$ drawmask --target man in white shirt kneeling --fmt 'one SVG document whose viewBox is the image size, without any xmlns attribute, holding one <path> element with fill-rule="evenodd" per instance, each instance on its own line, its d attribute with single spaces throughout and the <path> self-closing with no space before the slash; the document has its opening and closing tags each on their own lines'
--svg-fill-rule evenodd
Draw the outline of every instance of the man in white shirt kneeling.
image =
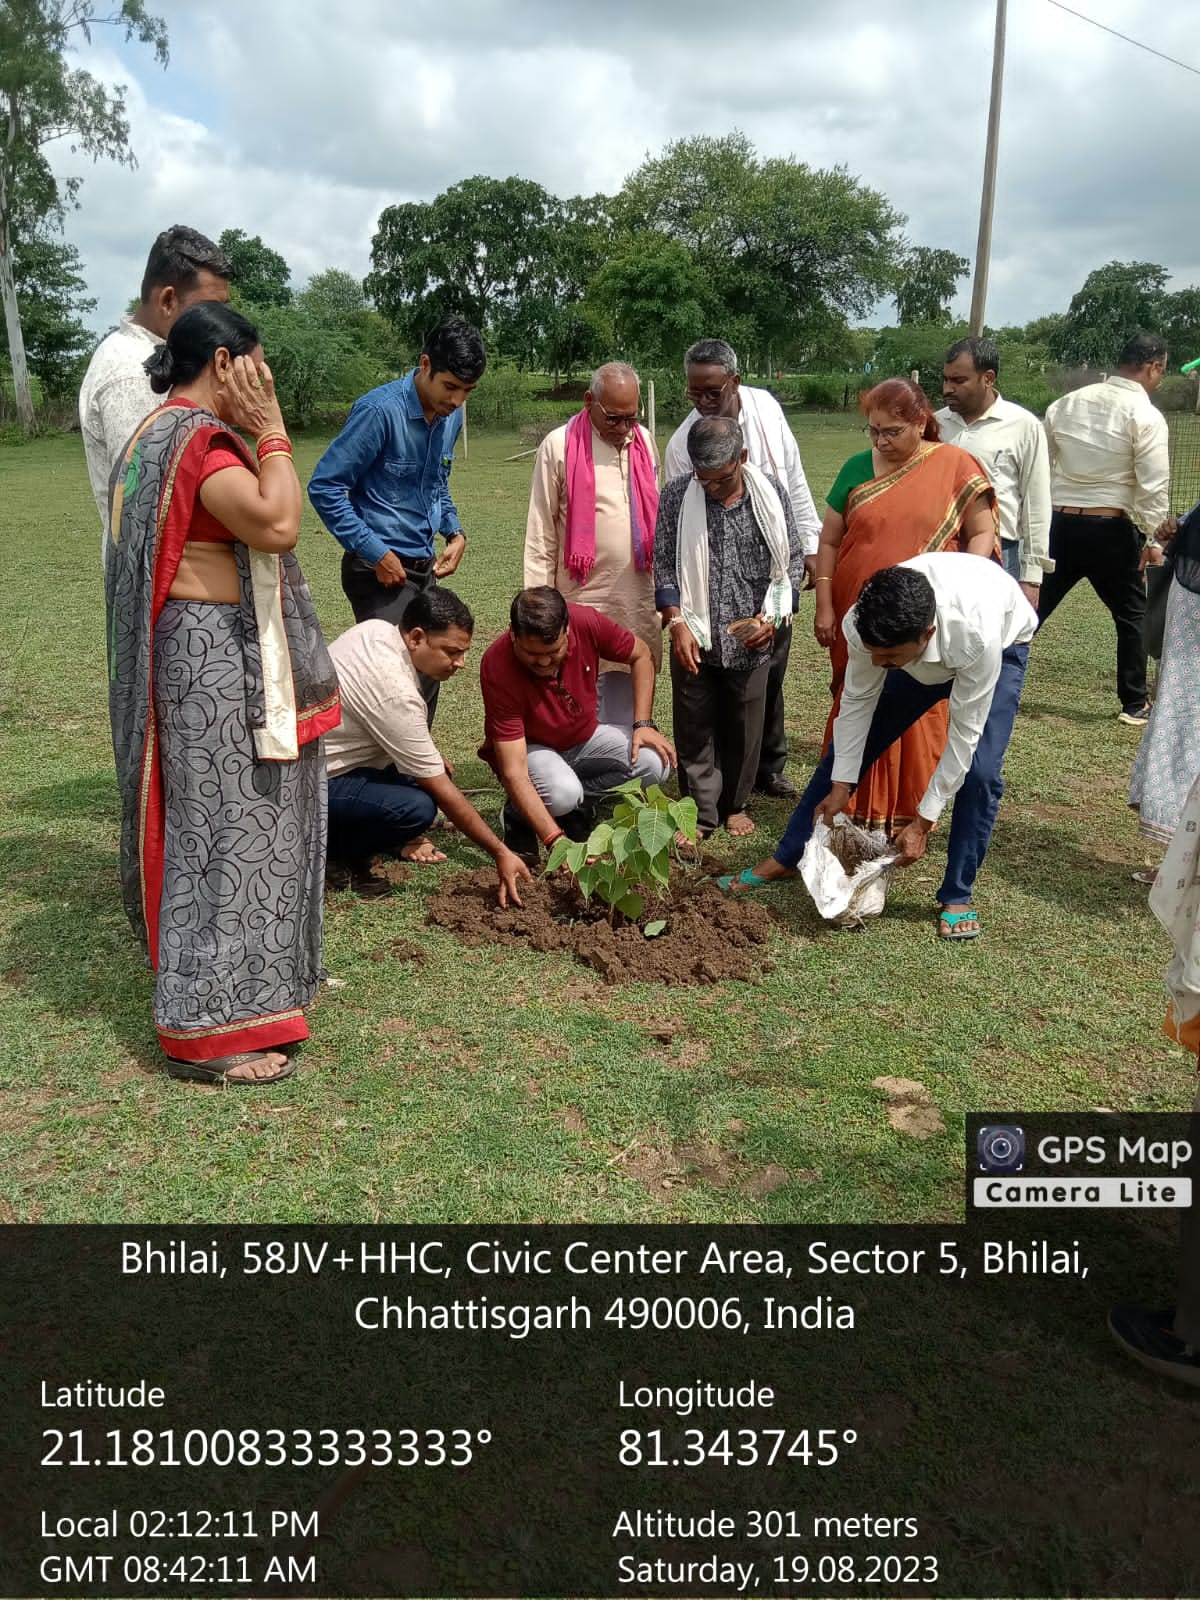
<svg viewBox="0 0 1200 1600">
<path fill-rule="evenodd" d="M 974 939 L 982 931 L 971 901 L 975 879 L 989 845 L 1004 787 L 1001 772 L 1019 702 L 1037 616 L 1013 578 L 982 556 L 940 553 L 919 556 L 873 575 L 841 623 L 850 658 L 832 739 L 772 857 L 735 878 L 719 880 L 724 888 L 751 889 L 794 876 L 817 819 L 831 823 L 874 762 L 935 702 L 950 700 L 947 745 L 912 821 L 895 836 L 899 866 L 907 866 L 924 857 L 927 836 L 947 804 L 954 799 L 944 880 L 938 892 L 940 937 L 952 940 Z"/>
<path fill-rule="evenodd" d="M 330 644 L 329 652 L 338 674 L 342 709 L 342 724 L 324 737 L 328 785 L 329 853 L 326 885 L 371 894 L 388 893 L 386 881 L 370 875 L 371 857 L 389 853 L 419 865 L 446 860 L 424 835 L 440 809 L 454 826 L 495 860 L 500 883 L 499 903 L 520 905 L 519 882 L 531 880 L 528 868 L 506 847 L 453 782 L 450 768 L 435 746 L 428 726 L 429 708 L 422 694 L 421 677 L 444 683 L 463 667 L 475 626 L 469 608 L 449 589 L 440 587 L 423 590 L 406 609 L 399 624 L 374 618 L 353 626 Z"/>
</svg>

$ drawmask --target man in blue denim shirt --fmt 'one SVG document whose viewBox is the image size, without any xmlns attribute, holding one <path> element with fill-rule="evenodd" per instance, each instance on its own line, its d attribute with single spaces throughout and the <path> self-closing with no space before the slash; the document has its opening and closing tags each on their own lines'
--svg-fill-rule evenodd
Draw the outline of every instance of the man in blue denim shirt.
<svg viewBox="0 0 1200 1600">
<path fill-rule="evenodd" d="M 455 443 L 462 426 L 461 408 L 485 369 L 486 356 L 479 332 L 459 317 L 444 319 L 427 337 L 418 366 L 404 378 L 371 391 L 356 402 L 345 425 L 318 462 L 309 485 L 309 497 L 318 515 L 344 548 L 341 583 L 358 622 L 379 618 L 398 624 L 412 598 L 456 571 L 467 544 L 448 487 Z M 421 680 L 432 721 L 439 685 L 435 680 Z M 447 540 L 441 557 L 434 559 L 434 537 L 439 533 Z"/>
</svg>

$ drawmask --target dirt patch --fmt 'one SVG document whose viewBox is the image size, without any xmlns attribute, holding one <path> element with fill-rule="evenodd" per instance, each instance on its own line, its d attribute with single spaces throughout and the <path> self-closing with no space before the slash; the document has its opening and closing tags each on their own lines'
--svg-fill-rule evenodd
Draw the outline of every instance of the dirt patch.
<svg viewBox="0 0 1200 1600">
<path fill-rule="evenodd" d="M 918 1081 L 904 1078 L 886 1076 L 874 1079 L 874 1086 L 883 1091 L 887 1098 L 887 1114 L 892 1127 L 919 1139 L 926 1139 L 945 1131 L 945 1123 L 926 1086 Z"/>
<path fill-rule="evenodd" d="M 570 878 L 540 878 L 522 891 L 524 908 L 499 909 L 494 870 L 486 868 L 446 877 L 428 903 L 429 920 L 451 932 L 465 945 L 495 944 L 511 948 L 572 953 L 610 985 L 635 981 L 671 984 L 710 984 L 732 979 L 745 981 L 773 967 L 765 953 L 772 920 L 765 908 L 742 897 L 726 897 L 712 884 L 689 884 L 676 889 L 668 901 L 653 903 L 641 921 L 667 918 L 668 929 L 653 939 L 645 938 L 639 925 L 618 917 L 616 926 L 609 926 L 604 907 L 584 907 Z"/>
<path fill-rule="evenodd" d="M 636 1145 L 616 1163 L 624 1173 L 656 1196 L 663 1197 L 675 1188 L 699 1186 L 742 1193 L 751 1198 L 759 1198 L 777 1190 L 791 1180 L 792 1174 L 781 1166 L 751 1167 L 739 1156 L 703 1139 L 692 1139 L 673 1146 L 661 1147 Z"/>
<path fill-rule="evenodd" d="M 426 958 L 425 951 L 414 941 L 398 938 L 369 953 L 369 959 L 379 962 L 386 961 L 402 963 L 408 962 L 414 965 L 422 965 Z"/>
<path fill-rule="evenodd" d="M 553 1117 L 558 1121 L 566 1132 L 577 1135 L 585 1135 L 588 1131 L 588 1124 L 582 1112 L 576 1106 L 567 1106 L 552 1113 Z"/>
</svg>

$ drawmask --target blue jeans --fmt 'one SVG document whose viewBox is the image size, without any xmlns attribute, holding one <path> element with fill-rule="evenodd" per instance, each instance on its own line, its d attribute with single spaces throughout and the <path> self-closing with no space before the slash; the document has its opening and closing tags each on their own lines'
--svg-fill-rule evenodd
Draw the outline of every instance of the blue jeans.
<svg viewBox="0 0 1200 1600">
<path fill-rule="evenodd" d="M 361 767 L 328 779 L 329 857 L 337 862 L 365 862 L 378 853 L 398 853 L 403 844 L 423 833 L 434 821 L 438 808 L 432 797 L 411 778 L 399 773 L 394 765 L 382 769 Z"/>
<path fill-rule="evenodd" d="M 1004 569 L 1014 580 L 1021 582 L 1021 544 L 1019 540 L 1013 540 L 1001 539 L 1001 558 Z"/>
<path fill-rule="evenodd" d="M 954 800 L 948 845 L 946 875 L 935 899 L 942 905 L 970 902 L 976 876 L 989 845 L 1004 787 L 1001 770 L 1019 703 L 1028 659 L 1027 643 L 1005 649 L 990 709 L 970 769 Z M 859 774 L 860 779 L 889 747 L 934 704 L 950 697 L 954 680 L 935 685 L 922 684 L 901 669 L 889 670 L 871 722 Z M 814 812 L 831 791 L 834 750 L 831 743 L 794 811 L 773 858 L 788 869 L 796 867 L 812 833 Z"/>
</svg>

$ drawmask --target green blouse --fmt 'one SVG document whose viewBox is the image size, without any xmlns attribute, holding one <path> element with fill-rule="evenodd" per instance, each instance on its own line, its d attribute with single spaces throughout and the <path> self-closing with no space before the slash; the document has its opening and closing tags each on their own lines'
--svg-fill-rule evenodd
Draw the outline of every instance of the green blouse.
<svg viewBox="0 0 1200 1600">
<path fill-rule="evenodd" d="M 840 515 L 844 515 L 847 501 L 853 490 L 876 477 L 872 449 L 854 454 L 846 460 L 826 498 L 828 506 Z"/>
</svg>

